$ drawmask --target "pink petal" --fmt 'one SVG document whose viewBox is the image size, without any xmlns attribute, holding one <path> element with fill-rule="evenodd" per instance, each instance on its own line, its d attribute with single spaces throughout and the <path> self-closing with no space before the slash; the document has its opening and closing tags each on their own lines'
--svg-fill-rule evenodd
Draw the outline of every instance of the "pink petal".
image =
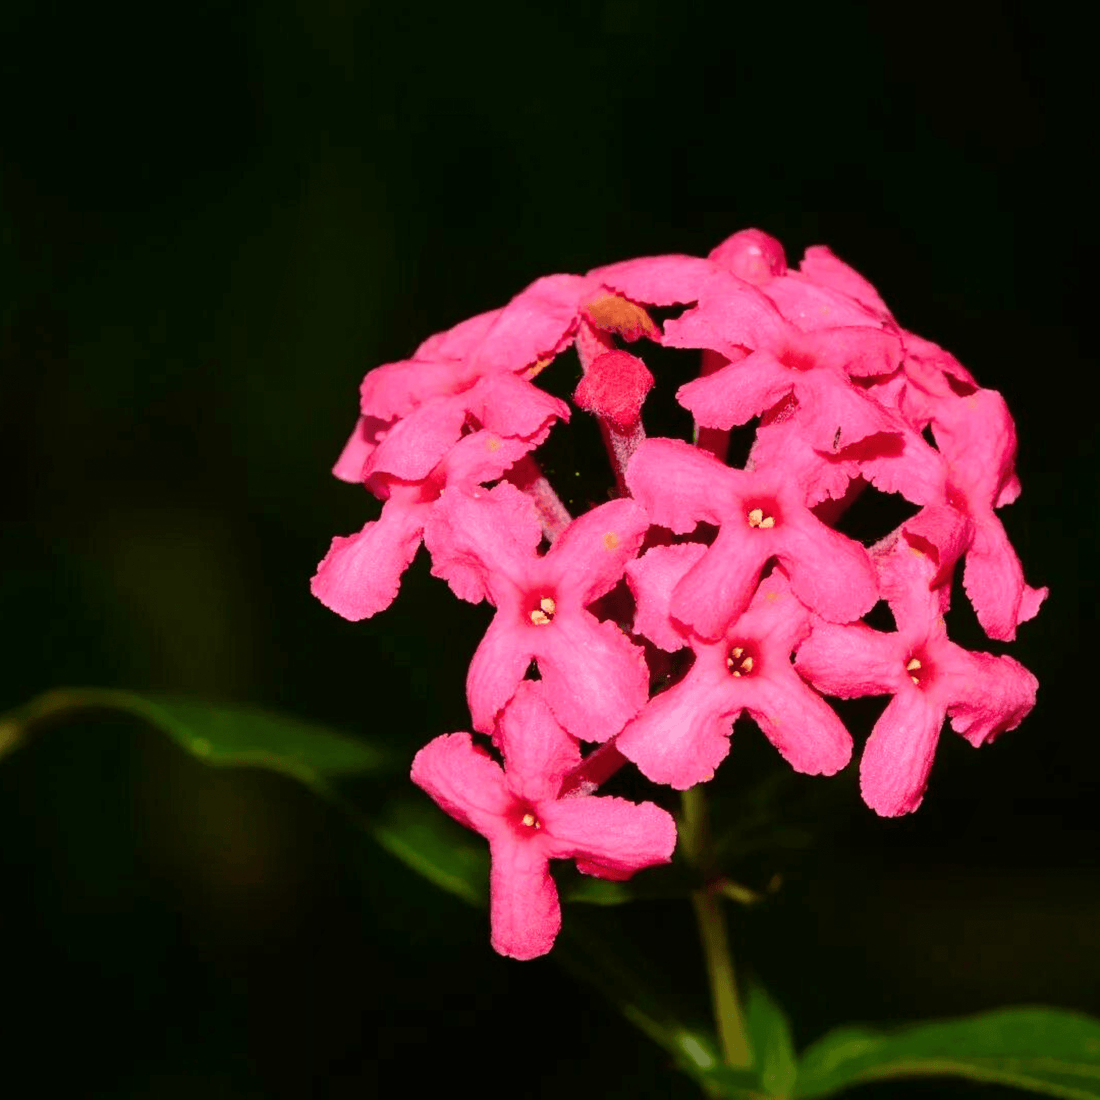
<svg viewBox="0 0 1100 1100">
<path fill-rule="evenodd" d="M 532 656 L 528 633 L 507 614 L 498 613 L 494 618 L 471 660 L 466 681 L 467 699 L 474 729 L 480 732 L 491 732 L 494 728 L 498 714 L 512 699 L 524 676 Z"/>
<path fill-rule="evenodd" d="M 779 545 L 772 531 L 753 530 L 736 516 L 721 527 L 714 542 L 677 585 L 671 601 L 672 616 L 709 641 L 721 637 L 748 606 L 767 560 L 777 553 Z"/>
<path fill-rule="evenodd" d="M 544 438 L 546 432 L 555 420 L 568 421 L 571 416 L 569 406 L 523 378 L 510 373 L 497 373 L 481 380 L 463 397 L 465 408 L 484 428 L 509 436 Z"/>
<path fill-rule="evenodd" d="M 881 816 L 899 816 L 914 811 L 922 801 L 945 713 L 914 686 L 895 695 L 880 717 L 864 749 L 860 767 L 861 789 L 865 803 Z"/>
<path fill-rule="evenodd" d="M 627 580 L 636 601 L 634 632 L 647 638 L 660 648 L 671 653 L 683 648 L 686 643 L 684 630 L 671 619 L 670 606 L 673 589 L 691 567 L 702 557 L 707 548 L 700 543 L 684 543 L 675 545 L 653 547 L 640 558 L 628 563 L 626 567 Z"/>
<path fill-rule="evenodd" d="M 529 440 L 504 437 L 494 432 L 483 430 L 464 436 L 451 449 L 441 464 L 437 473 L 446 485 L 456 485 L 471 491 L 477 486 L 500 477 L 533 448 Z"/>
<path fill-rule="evenodd" d="M 796 374 L 766 352 L 755 352 L 738 362 L 732 362 L 714 373 L 694 380 L 680 387 L 676 395 L 677 401 L 691 412 L 699 423 L 709 427 L 727 430 L 745 423 L 774 405 L 792 389 L 797 381 Z"/>
<path fill-rule="evenodd" d="M 431 399 L 394 425 L 368 459 L 363 472 L 365 477 L 381 473 L 412 481 L 426 478 L 460 437 L 466 416 L 464 405 L 460 398 L 443 397 Z"/>
<path fill-rule="evenodd" d="M 505 758 L 507 784 L 517 798 L 533 802 L 557 799 L 564 776 L 581 763 L 580 745 L 558 724 L 545 700 L 545 688 L 540 682 L 522 681 L 514 696 L 500 717 L 496 739 Z"/>
<path fill-rule="evenodd" d="M 368 523 L 355 535 L 335 538 L 311 581 L 311 591 L 325 606 L 347 619 L 355 621 L 370 617 L 389 606 L 397 595 L 402 574 L 412 560 L 420 543 L 427 508 L 395 499 L 386 502 L 379 519 Z"/>
<path fill-rule="evenodd" d="M 770 298 L 751 285 L 722 271 L 710 277 L 700 288 L 697 306 L 664 325 L 664 346 L 687 348 L 707 348 L 720 352 L 733 360 L 741 348 L 754 350 L 779 346 L 792 329 Z"/>
<path fill-rule="evenodd" d="M 549 873 L 547 856 L 544 844 L 519 837 L 501 836 L 491 844 L 490 900 L 491 944 L 498 953 L 521 961 L 549 953 L 561 926 L 561 912 L 556 887 Z"/>
<path fill-rule="evenodd" d="M 377 446 L 388 427 L 388 423 L 371 417 L 359 416 L 352 432 L 333 468 L 333 475 L 343 481 L 351 483 L 360 483 L 364 481 L 364 467 L 367 460 Z"/>
<path fill-rule="evenodd" d="M 710 779 L 729 751 L 733 720 L 741 712 L 740 693 L 729 685 L 733 682 L 695 672 L 694 667 L 685 679 L 652 699 L 635 719 L 622 731 L 616 742 L 617 749 L 629 759 L 652 781 L 683 790 Z"/>
<path fill-rule="evenodd" d="M 781 673 L 750 678 L 745 683 L 747 692 L 745 707 L 771 742 L 797 772 L 814 775 L 833 775 L 848 764 L 852 751 L 852 739 L 838 717 L 824 701 L 789 670 L 789 665 Z"/>
<path fill-rule="evenodd" d="M 735 477 L 731 471 L 711 455 L 682 441 L 654 437 L 642 443 L 630 461 L 626 479 L 631 493 L 646 510 L 652 522 L 681 534 L 692 531 L 701 519 L 718 525 L 738 500 L 732 490 Z"/>
<path fill-rule="evenodd" d="M 846 326 L 867 326 L 881 323 L 879 314 L 845 294 L 792 275 L 786 278 L 777 279 L 767 284 L 766 293 L 778 308 L 782 316 L 806 332 Z"/>
<path fill-rule="evenodd" d="M 425 361 L 414 359 L 382 365 L 369 372 L 363 379 L 360 389 L 360 410 L 363 415 L 387 421 L 406 416 L 421 404 L 435 397 L 450 396 L 469 386 L 477 376 L 459 361 Z"/>
<path fill-rule="evenodd" d="M 798 514 L 792 510 L 784 529 L 782 542 L 775 551 L 789 576 L 792 588 L 800 600 L 825 619 L 836 622 L 849 622 L 859 618 L 869 610 L 879 598 L 875 570 L 864 547 L 822 523 L 807 511 Z"/>
<path fill-rule="evenodd" d="M 988 518 L 980 518 L 976 524 L 974 539 L 966 558 L 963 576 L 964 587 L 980 623 L 989 637 L 1001 640 L 1014 640 L 1017 625 L 1034 617 L 1049 591 L 1046 587 L 1035 589 L 1025 583 L 1020 562 L 999 520 L 990 514 Z"/>
<path fill-rule="evenodd" d="M 862 623 L 846 626 L 819 621 L 814 627 L 810 636 L 799 648 L 794 662 L 796 670 L 820 691 L 843 699 L 894 692 L 904 685 L 905 643 L 895 634 L 885 634 L 874 630 Z"/>
<path fill-rule="evenodd" d="M 478 314 L 426 339 L 416 349 L 415 358 L 421 360 L 460 360 L 468 356 L 485 338 L 502 311 L 498 308 Z"/>
<path fill-rule="evenodd" d="M 647 699 L 649 675 L 642 648 L 633 644 L 614 623 L 598 621 L 586 612 L 562 612 L 547 628 L 535 628 L 533 647 L 546 693 L 545 697 L 559 722 L 574 736 L 587 741 L 604 741 L 618 733 L 641 708 Z"/>
<path fill-rule="evenodd" d="M 495 371 L 517 371 L 546 356 L 555 355 L 568 345 L 579 314 L 579 298 L 587 284 L 581 277 L 563 274 L 547 276 L 537 280 L 510 301 L 497 315 L 488 331 L 477 347 L 468 351 L 470 366 L 483 375 Z"/>
<path fill-rule="evenodd" d="M 594 269 L 587 275 L 591 281 L 616 292 L 634 301 L 657 306 L 668 306 L 697 300 L 699 285 L 714 272 L 714 267 L 709 261 L 687 255 L 664 255 L 630 260 Z"/>
<path fill-rule="evenodd" d="M 890 318 L 890 312 L 874 287 L 861 275 L 838 258 L 826 246 L 813 246 L 807 249 L 799 268 L 800 274 L 810 281 L 846 295 L 854 299 L 870 311 L 885 318 Z"/>
<path fill-rule="evenodd" d="M 612 501 L 592 509 L 572 522 L 558 538 L 547 553 L 544 560 L 549 574 L 556 578 L 559 591 L 574 595 L 582 606 L 586 606 L 611 589 L 623 576 L 626 563 L 634 557 L 649 526 L 649 518 L 641 506 L 632 499 L 625 498 Z"/>
<path fill-rule="evenodd" d="M 642 868 L 669 862 L 676 842 L 676 826 L 671 814 L 650 802 L 636 804 L 621 798 L 589 796 L 563 800 L 540 806 L 541 820 L 550 842 L 552 858 L 577 858 L 580 869 L 624 879 Z"/>
<path fill-rule="evenodd" d="M 975 747 L 991 741 L 1002 732 L 1016 728 L 1035 705 L 1038 681 L 1025 667 L 1010 657 L 968 652 L 952 646 L 958 652 L 950 670 L 950 681 L 942 687 L 943 694 L 951 696 L 947 710 L 953 729 L 962 735 Z"/>
<path fill-rule="evenodd" d="M 801 351 L 814 359 L 819 366 L 859 377 L 888 375 L 898 368 L 903 355 L 901 340 L 896 332 L 866 325 L 845 325 L 816 330 L 801 337 L 798 342 Z"/>
<path fill-rule="evenodd" d="M 501 768 L 483 750 L 474 746 L 470 733 L 461 732 L 438 736 L 422 748 L 414 757 L 411 773 L 412 780 L 434 799 L 442 809 L 461 823 L 489 838 L 496 836 L 508 828 L 504 819 L 514 800 L 507 789 Z"/>
<path fill-rule="evenodd" d="M 543 535 L 532 501 L 518 489 L 506 482 L 488 490 L 464 491 L 455 487 L 446 490 L 439 499 L 425 527 L 425 542 L 433 557 L 432 575 L 446 580 L 458 597 L 475 603 L 488 597 L 497 603 L 515 593 L 526 578 L 530 561 Z"/>
</svg>

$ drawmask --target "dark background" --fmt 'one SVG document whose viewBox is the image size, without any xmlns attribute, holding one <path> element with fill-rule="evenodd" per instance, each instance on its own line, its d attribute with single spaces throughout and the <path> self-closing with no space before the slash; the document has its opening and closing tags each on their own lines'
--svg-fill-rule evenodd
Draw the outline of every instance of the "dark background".
<svg viewBox="0 0 1100 1100">
<path fill-rule="evenodd" d="M 755 886 L 782 870 L 785 884 L 771 902 L 734 918 L 741 959 L 789 1005 L 800 1045 L 841 1021 L 889 1022 L 1035 1001 L 1100 1012 L 1096 795 L 1095 667 L 1097 503 L 1085 257 L 1095 250 L 1092 182 L 1080 153 L 1092 81 L 1083 46 L 1052 4 L 833 5 L 775 10 L 618 0 L 586 5 L 362 6 L 331 0 L 307 4 L 75 5 L 12 2 L 3 7 L 1 224 L 4 502 L 0 707 L 57 684 L 117 685 L 269 705 L 388 740 L 409 756 L 434 734 L 466 726 L 462 676 L 487 612 L 458 604 L 418 558 L 395 608 L 369 623 L 346 624 L 309 597 L 308 580 L 331 535 L 356 530 L 371 512 L 365 496 L 327 473 L 354 420 L 360 375 L 464 317 L 502 303 L 534 277 L 667 250 L 703 254 L 735 229 L 756 225 L 783 239 L 792 261 L 811 243 L 827 243 L 875 283 L 904 325 L 947 346 L 1008 401 L 1018 420 L 1023 498 L 1002 514 L 1032 583 L 1052 586 L 1050 601 L 1009 650 L 1038 674 L 1039 705 L 1022 727 L 979 753 L 945 733 L 926 803 L 913 818 L 884 823 L 860 805 L 852 775 L 840 778 L 815 848 L 755 856 L 742 870 Z M 484 917 L 421 882 L 290 782 L 255 772 L 212 772 L 133 723 L 104 720 L 59 730 L 0 764 L 4 1077 L 102 1097 L 358 1096 L 475 1086 L 483 1096 L 694 1095 L 661 1054 L 549 960 L 515 965 L 489 951 Z M 656 958 L 674 943 L 687 962 L 669 979 L 697 997 L 700 980 L 687 907 L 656 904 L 606 922 L 639 928 Z M 778 768 L 747 726 L 721 779 L 730 791 Z M 997 1089 L 922 1083 L 865 1090 L 865 1096 L 1000 1096 Z M 822 785 L 793 780 L 792 812 Z M 977 638 L 959 607 L 961 637 Z"/>
</svg>

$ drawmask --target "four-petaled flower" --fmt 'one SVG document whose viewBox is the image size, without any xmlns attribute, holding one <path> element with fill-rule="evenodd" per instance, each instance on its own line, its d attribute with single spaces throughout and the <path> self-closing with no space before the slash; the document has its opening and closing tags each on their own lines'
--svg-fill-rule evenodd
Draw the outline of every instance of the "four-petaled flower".
<svg viewBox="0 0 1100 1100">
<path fill-rule="evenodd" d="M 418 752 L 412 764 L 412 779 L 448 813 L 489 840 L 491 857 L 490 889 L 492 945 L 499 953 L 518 959 L 531 959 L 549 951 L 561 926 L 560 902 L 548 866 L 550 859 L 574 859 L 581 872 L 619 881 L 646 867 L 670 861 L 676 838 L 675 822 L 666 811 L 649 802 L 635 804 L 621 798 L 573 793 L 561 796 L 562 781 L 582 760 L 578 745 L 555 720 L 544 698 L 544 685 L 528 681 L 521 686 L 500 719 L 496 738 L 506 763 L 503 769 L 465 733 L 442 734 Z"/>
</svg>

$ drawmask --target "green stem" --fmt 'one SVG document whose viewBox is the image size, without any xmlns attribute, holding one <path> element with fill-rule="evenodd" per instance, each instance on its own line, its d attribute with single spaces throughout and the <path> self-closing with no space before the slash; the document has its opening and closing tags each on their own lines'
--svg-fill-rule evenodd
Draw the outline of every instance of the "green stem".
<svg viewBox="0 0 1100 1100">
<path fill-rule="evenodd" d="M 732 1068 L 746 1068 L 752 1064 L 752 1055 L 747 1036 L 743 1011 L 738 997 L 735 974 L 720 894 L 709 887 L 718 878 L 710 841 L 703 785 L 698 785 L 682 793 L 683 823 L 681 839 L 687 858 L 703 876 L 707 886 L 693 892 L 692 897 L 707 970 L 715 1019 L 724 1062 Z"/>
</svg>

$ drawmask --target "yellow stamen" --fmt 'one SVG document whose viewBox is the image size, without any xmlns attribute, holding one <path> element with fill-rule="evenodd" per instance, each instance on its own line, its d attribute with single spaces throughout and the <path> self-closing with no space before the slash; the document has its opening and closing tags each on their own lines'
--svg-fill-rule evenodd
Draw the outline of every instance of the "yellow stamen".
<svg viewBox="0 0 1100 1100">
<path fill-rule="evenodd" d="M 556 605 L 554 599 L 550 597 L 543 597 L 540 601 L 540 609 L 548 615 L 552 615 L 556 609 Z"/>
<path fill-rule="evenodd" d="M 524 814 L 521 820 L 523 825 L 528 827 L 541 828 L 541 825 L 532 813 L 529 812 Z"/>
<path fill-rule="evenodd" d="M 768 516 L 761 520 L 759 524 L 760 528 L 772 528 L 775 524 L 775 518 L 772 516 Z"/>
<path fill-rule="evenodd" d="M 910 675 L 910 678 L 913 684 L 919 686 L 920 682 L 918 677 Z"/>
<path fill-rule="evenodd" d="M 740 658 L 743 653 L 743 647 L 735 647 L 730 650 L 730 655 L 735 658 Z"/>
<path fill-rule="evenodd" d="M 754 508 L 748 514 L 748 518 L 750 526 L 760 526 L 763 520 L 763 511 L 759 508 Z"/>
<path fill-rule="evenodd" d="M 907 663 L 906 667 L 908 671 L 910 671 L 921 668 L 921 661 L 914 657 Z"/>
<path fill-rule="evenodd" d="M 537 609 L 530 612 L 530 619 L 533 624 L 538 625 L 548 625 L 552 620 L 542 611 Z"/>
<path fill-rule="evenodd" d="M 747 673 L 752 671 L 754 663 L 753 658 L 750 656 L 745 658 L 740 667 Z"/>
</svg>

